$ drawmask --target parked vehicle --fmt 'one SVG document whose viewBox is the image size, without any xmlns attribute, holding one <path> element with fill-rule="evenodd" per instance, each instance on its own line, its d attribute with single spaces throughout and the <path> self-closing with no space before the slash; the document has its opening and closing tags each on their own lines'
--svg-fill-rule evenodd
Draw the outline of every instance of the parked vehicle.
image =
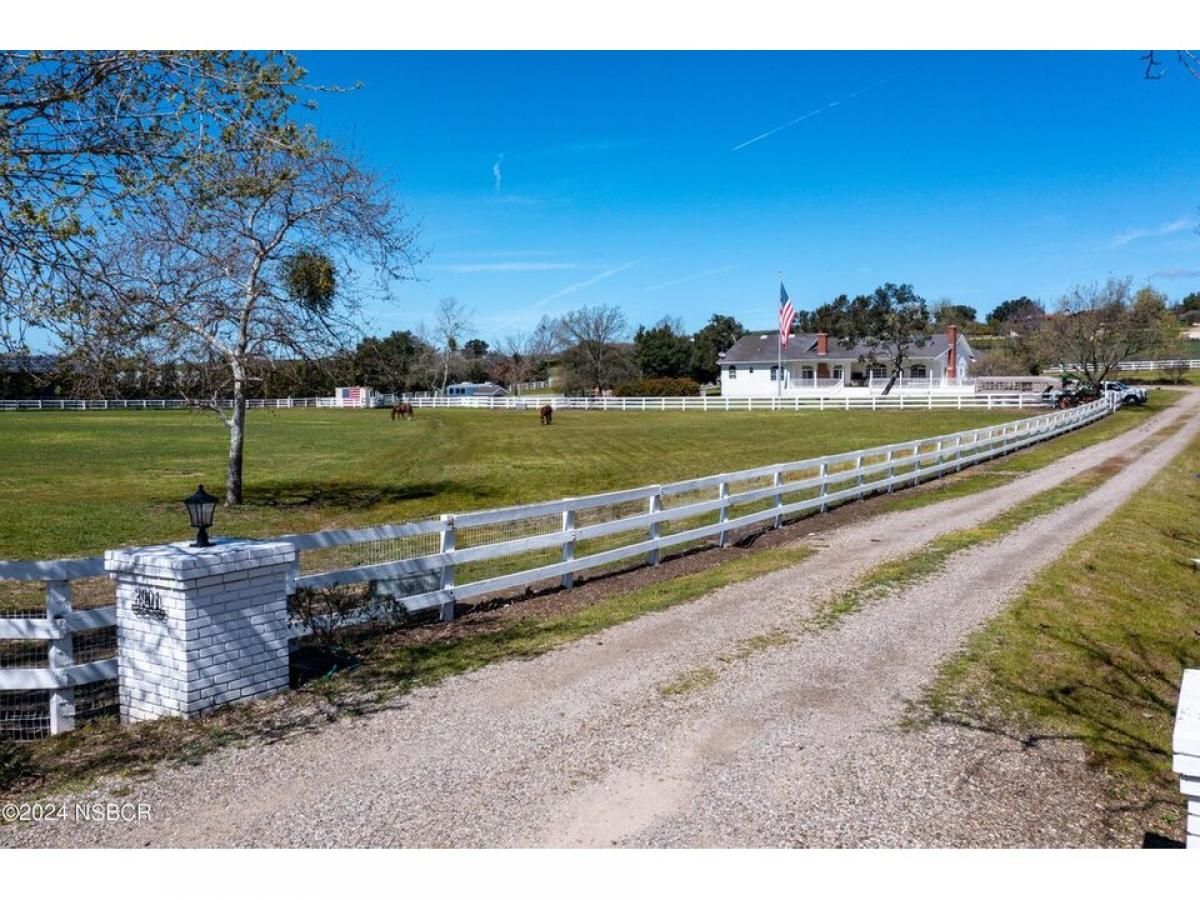
<svg viewBox="0 0 1200 900">
<path fill-rule="evenodd" d="M 1068 409 L 1097 400 L 1102 396 L 1102 392 L 1093 386 L 1076 381 L 1070 381 L 1061 388 L 1047 387 L 1042 396 L 1053 406 L 1060 409 Z"/>
<path fill-rule="evenodd" d="M 1141 405 L 1146 403 L 1148 398 L 1145 389 L 1133 387 L 1119 381 L 1103 381 L 1100 386 L 1102 391 L 1106 394 L 1115 394 L 1122 405 Z"/>
</svg>

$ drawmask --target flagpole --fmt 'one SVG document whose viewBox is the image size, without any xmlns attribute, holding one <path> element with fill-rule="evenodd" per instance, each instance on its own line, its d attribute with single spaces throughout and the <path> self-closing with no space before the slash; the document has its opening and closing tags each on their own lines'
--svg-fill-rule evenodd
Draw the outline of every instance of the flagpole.
<svg viewBox="0 0 1200 900">
<path fill-rule="evenodd" d="M 782 392 L 783 371 L 782 364 L 782 343 L 783 337 L 781 328 L 777 336 L 777 349 L 778 353 L 777 358 L 777 399 L 781 400 Z M 782 274 L 780 270 L 778 273 L 780 283 L 782 286 Z"/>
</svg>

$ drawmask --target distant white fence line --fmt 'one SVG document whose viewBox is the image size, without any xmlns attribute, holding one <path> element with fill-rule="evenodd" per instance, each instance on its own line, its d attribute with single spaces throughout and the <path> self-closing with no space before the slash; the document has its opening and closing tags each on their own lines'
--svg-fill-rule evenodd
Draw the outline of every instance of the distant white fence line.
<svg viewBox="0 0 1200 900">
<path fill-rule="evenodd" d="M 1172 359 L 1168 360 L 1146 360 L 1128 361 L 1118 364 L 1114 367 L 1120 371 L 1157 371 L 1168 368 L 1200 369 L 1200 359 Z M 1063 366 L 1050 366 L 1044 371 L 1060 373 L 1063 371 Z M 1076 371 L 1081 367 L 1075 367 L 1070 371 Z"/>
<path fill-rule="evenodd" d="M 782 397 L 579 397 L 545 396 L 474 397 L 468 396 L 406 397 L 388 394 L 375 395 L 375 408 L 392 406 L 398 399 L 404 399 L 416 408 L 452 408 L 506 410 L 534 410 L 547 404 L 558 410 L 633 411 L 714 411 L 835 409 L 953 409 L 1032 408 L 1047 404 L 1040 394 L 1015 392 L 976 394 L 903 393 L 891 395 L 853 395 L 839 391 L 830 394 Z M 202 404 L 179 399 L 161 400 L 0 400 L 0 411 L 169 410 L 203 408 Z M 341 408 L 333 397 L 248 399 L 248 409 Z M 233 402 L 223 400 L 223 406 L 228 409 Z"/>
</svg>

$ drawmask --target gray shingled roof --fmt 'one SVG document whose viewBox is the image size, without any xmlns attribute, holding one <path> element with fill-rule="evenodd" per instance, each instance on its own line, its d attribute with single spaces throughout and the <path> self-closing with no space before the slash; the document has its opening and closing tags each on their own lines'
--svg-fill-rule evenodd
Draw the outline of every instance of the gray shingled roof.
<svg viewBox="0 0 1200 900">
<path fill-rule="evenodd" d="M 858 344 L 847 346 L 832 335 L 828 338 L 828 352 L 823 356 L 816 354 L 817 334 L 795 334 L 790 337 L 787 346 L 783 351 L 784 361 L 856 360 L 867 353 L 866 345 Z M 773 363 L 778 359 L 779 336 L 777 332 L 747 334 L 737 341 L 724 355 L 720 362 L 726 364 Z M 916 360 L 937 358 L 947 351 L 948 341 L 944 332 L 930 336 L 922 347 L 912 349 L 910 356 Z"/>
</svg>

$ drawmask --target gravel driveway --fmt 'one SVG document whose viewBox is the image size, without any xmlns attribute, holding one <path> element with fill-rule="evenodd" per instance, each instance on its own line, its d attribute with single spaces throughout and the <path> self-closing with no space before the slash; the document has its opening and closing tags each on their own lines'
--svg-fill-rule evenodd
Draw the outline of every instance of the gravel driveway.
<svg viewBox="0 0 1200 900">
<path fill-rule="evenodd" d="M 194 766 L 163 767 L 148 781 L 110 781 L 81 798 L 150 804 L 152 821 L 121 825 L 47 823 L 0 830 L 0 843 L 51 846 L 610 846 L 897 846 L 1098 845 L 1128 839 L 1106 832 L 1102 776 L 1088 768 L 1077 745 L 1049 743 L 1032 750 L 1000 736 L 942 727 L 907 734 L 897 726 L 907 699 L 916 697 L 941 662 L 1061 552 L 1064 526 L 1077 535 L 1101 522 L 1200 432 L 1198 392 L 1130 432 L 1077 453 L 989 492 L 877 517 L 820 535 L 818 553 L 798 566 L 726 588 L 694 602 L 633 621 L 535 659 L 502 663 L 416 691 L 398 708 L 340 722 L 279 744 L 218 751 Z M 1121 453 L 1182 417 L 1186 424 L 1093 493 L 999 542 L 952 556 L 947 571 L 844 619 L 837 627 L 784 642 L 780 638 L 873 565 L 910 552 L 941 533 L 977 524 L 1080 471 Z"/>
</svg>

